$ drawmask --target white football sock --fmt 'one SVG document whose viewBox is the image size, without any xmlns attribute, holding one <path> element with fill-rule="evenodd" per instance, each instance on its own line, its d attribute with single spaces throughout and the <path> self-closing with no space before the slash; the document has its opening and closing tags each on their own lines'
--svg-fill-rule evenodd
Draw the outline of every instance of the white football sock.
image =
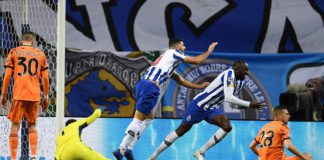
<svg viewBox="0 0 324 160">
<path fill-rule="evenodd" d="M 210 148 L 222 140 L 222 139 L 229 133 L 220 128 L 207 142 L 206 144 L 205 144 L 199 149 L 200 153 L 204 153 L 203 154 Z"/>
<path fill-rule="evenodd" d="M 125 135 L 121 143 L 119 148 L 122 150 L 123 150 L 127 149 L 130 144 L 134 139 L 135 137 L 138 133 L 141 127 L 142 127 L 143 121 L 141 121 L 137 119 L 134 118 L 133 120 L 128 126 L 125 132 Z"/>
<path fill-rule="evenodd" d="M 151 157 L 153 158 L 157 158 L 157 156 L 167 148 L 178 138 L 179 138 L 179 137 L 175 131 L 174 131 L 172 132 L 171 132 L 159 146 L 152 154 Z"/>
<path fill-rule="evenodd" d="M 135 137 L 128 147 L 129 150 L 132 150 L 134 146 L 140 137 L 141 135 L 144 131 L 152 122 L 152 120 L 150 119 L 146 119 L 142 122 L 144 123 L 142 124 L 140 129 L 139 130 L 138 134 L 135 135 Z"/>
</svg>

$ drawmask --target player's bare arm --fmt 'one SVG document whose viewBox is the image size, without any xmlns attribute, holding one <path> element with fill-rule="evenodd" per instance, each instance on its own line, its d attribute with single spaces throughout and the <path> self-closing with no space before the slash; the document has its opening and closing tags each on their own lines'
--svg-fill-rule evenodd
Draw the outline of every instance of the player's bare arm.
<svg viewBox="0 0 324 160">
<path fill-rule="evenodd" d="M 184 62 L 192 64 L 199 64 L 205 60 L 214 50 L 214 49 L 218 44 L 218 42 L 214 42 L 210 44 L 208 50 L 200 55 L 194 57 L 186 56 L 186 59 L 185 57 Z"/>
<path fill-rule="evenodd" d="M 184 86 L 189 88 L 200 89 L 206 88 L 209 84 L 209 82 L 205 82 L 201 84 L 199 84 L 193 83 L 187 80 L 178 74 L 179 73 L 174 72 L 172 75 L 172 77 L 175 81 Z"/>
<path fill-rule="evenodd" d="M 292 145 L 291 139 L 286 139 L 284 142 L 285 145 L 288 150 L 303 160 L 312 160 L 312 156 L 308 154 L 304 154 L 299 151 L 298 150 L 293 144 Z"/>
<path fill-rule="evenodd" d="M 252 151 L 258 156 L 259 156 L 258 151 L 258 144 L 259 144 L 256 140 L 252 140 L 249 146 Z"/>
</svg>

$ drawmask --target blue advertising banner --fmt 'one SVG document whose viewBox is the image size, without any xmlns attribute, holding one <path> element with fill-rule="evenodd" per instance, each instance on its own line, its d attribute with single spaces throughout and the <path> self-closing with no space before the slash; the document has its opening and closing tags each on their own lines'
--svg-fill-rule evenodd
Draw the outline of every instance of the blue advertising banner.
<svg viewBox="0 0 324 160">
<path fill-rule="evenodd" d="M 206 159 L 211 160 L 215 159 L 228 160 L 257 160 L 257 156 L 250 150 L 249 145 L 263 125 L 270 121 L 238 121 L 232 120 L 231 123 L 233 127 L 232 131 L 219 143 L 206 152 Z M 99 119 L 87 128 L 83 130 L 82 137 L 83 142 L 85 143 L 95 150 L 107 157 L 112 158 L 112 151 L 119 147 L 119 145 L 123 138 L 125 130 L 132 119 L 108 118 L 110 119 Z M 194 160 L 193 153 L 209 140 L 212 135 L 219 129 L 205 122 L 199 124 L 194 126 L 187 134 L 180 138 L 161 154 L 159 158 L 161 160 Z M 292 143 L 302 152 L 307 152 L 313 155 L 313 160 L 321 160 L 324 156 L 324 151 L 323 147 L 324 143 L 321 139 L 324 134 L 324 123 L 316 122 L 289 122 L 290 131 Z M 170 132 L 175 130 L 181 122 L 180 120 L 160 119 L 155 119 L 152 125 L 147 128 L 135 146 L 133 152 L 136 159 L 148 159 L 149 155 L 154 151 Z M 285 154 L 292 155 L 289 151 L 285 150 Z"/>
<path fill-rule="evenodd" d="M 219 159 L 224 160 L 257 160 L 257 156 L 250 150 L 249 145 L 263 125 L 270 121 L 245 121 L 231 120 L 232 130 L 220 143 L 209 149 L 206 153 L 206 159 L 209 160 Z M 88 146 L 108 158 L 114 159 L 112 153 L 118 147 L 124 136 L 125 129 L 132 119 L 128 118 L 100 118 L 83 130 L 81 136 L 82 141 Z M 193 153 L 209 140 L 218 129 L 218 127 L 213 126 L 203 121 L 203 122 L 193 126 L 190 131 L 179 139 L 160 155 L 159 160 L 194 160 Z M 324 134 L 324 123 L 318 122 L 288 122 L 292 143 L 302 152 L 306 152 L 312 154 L 314 160 L 321 160 L 324 156 L 324 150 L 323 148 L 324 142 L 322 138 Z M 153 123 L 146 129 L 138 141 L 133 150 L 134 155 L 136 159 L 143 160 L 148 159 L 149 155 L 154 151 L 170 132 L 174 131 L 182 120 L 168 119 L 155 119 Z M 54 127 L 48 126 L 55 126 L 55 118 L 48 118 L 41 117 L 37 127 L 40 131 L 45 129 L 48 132 L 39 132 L 39 139 L 38 156 L 39 160 L 53 160 L 56 148 L 55 143 L 57 133 Z M 0 143 L 0 160 L 11 160 L 8 143 Z M 7 142 L 9 131 L 5 129 L 0 135 L 1 142 Z M 9 121 L 6 117 L 0 117 L 1 123 L 0 124 L 2 128 L 6 128 Z M 292 155 L 289 151 L 285 150 L 285 154 Z M 65 118 L 66 122 L 69 118 Z M 19 152 L 17 157 L 20 157 Z"/>
</svg>

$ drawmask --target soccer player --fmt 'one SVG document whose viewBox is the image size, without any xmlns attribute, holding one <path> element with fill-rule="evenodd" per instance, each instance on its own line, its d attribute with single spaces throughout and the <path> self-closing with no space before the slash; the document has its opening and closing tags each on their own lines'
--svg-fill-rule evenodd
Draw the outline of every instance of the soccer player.
<svg viewBox="0 0 324 160">
<path fill-rule="evenodd" d="M 244 80 L 246 75 L 248 75 L 248 65 L 243 61 L 236 61 L 230 69 L 224 71 L 217 76 L 209 85 L 204 91 L 195 96 L 193 100 L 190 103 L 183 117 L 182 121 L 180 125 L 175 131 L 171 132 L 153 153 L 149 158 L 151 160 L 156 160 L 160 153 L 170 146 L 175 140 L 182 136 L 190 130 L 193 125 L 200 122 L 204 120 L 213 125 L 219 126 L 220 128 L 201 148 L 194 153 L 195 157 L 200 160 L 204 160 L 205 156 L 205 152 L 210 148 L 219 142 L 231 131 L 232 127 L 229 120 L 225 115 L 222 109 L 218 107 L 225 101 L 246 108 L 248 107 L 258 109 L 265 106 L 267 103 L 255 102 L 250 102 L 242 100 L 237 97 L 244 85 Z"/>
<path fill-rule="evenodd" d="M 186 48 L 184 44 L 183 40 L 176 38 L 169 40 L 169 49 L 157 59 L 153 63 L 148 69 L 146 75 L 137 83 L 135 88 L 136 92 L 136 97 L 137 101 L 135 114 L 132 122 L 130 123 L 125 132 L 125 136 L 122 141 L 118 149 L 116 149 L 113 153 L 117 160 L 122 160 L 124 155 L 128 160 L 133 160 L 132 148 L 135 144 L 138 138 L 143 132 L 144 130 L 152 121 L 154 113 L 152 111 L 154 107 L 157 103 L 160 92 L 160 87 L 164 86 L 166 81 L 171 77 L 180 84 L 187 87 L 191 88 L 200 89 L 205 88 L 209 83 L 207 82 L 200 84 L 191 83 L 191 82 L 185 79 L 175 72 L 174 71 L 178 65 L 182 62 L 193 64 L 198 64 L 205 60 L 213 51 L 215 47 L 218 43 L 216 42 L 211 43 L 207 51 L 197 56 L 193 57 L 187 56 L 183 53 Z"/>
<path fill-rule="evenodd" d="M 37 151 L 38 137 L 37 130 L 35 126 L 37 119 L 40 101 L 40 79 L 42 80 L 44 95 L 42 106 L 42 111 L 45 112 L 48 106 L 49 84 L 47 60 L 45 54 L 40 50 L 33 47 L 35 40 L 35 35 L 31 32 L 24 32 L 22 36 L 21 46 L 12 49 L 8 55 L 7 60 L 4 66 L 6 69 L 2 90 L 1 104 L 6 110 L 7 100 L 7 89 L 12 76 L 14 77 L 13 96 L 8 117 L 11 120 L 12 124 L 9 137 L 9 144 L 12 160 L 17 160 L 17 152 L 19 140 L 18 139 L 18 133 L 22 117 L 27 118 L 28 128 L 28 138 L 31 154 L 31 159 L 37 159 Z"/>
<path fill-rule="evenodd" d="M 111 160 L 107 158 L 106 158 L 100 154 L 98 152 L 94 151 L 83 143 L 82 144 L 81 138 L 82 130 L 86 127 L 88 126 L 101 116 L 101 112 L 103 111 L 103 107 L 99 105 L 99 108 L 94 111 L 92 115 L 84 119 L 77 121 L 75 119 L 71 119 L 66 122 L 66 126 L 61 132 L 58 136 L 56 142 L 56 160 Z"/>
<path fill-rule="evenodd" d="M 290 117 L 289 113 L 286 107 L 282 106 L 279 106 L 274 109 L 274 120 L 263 126 L 254 140 L 250 143 L 250 147 L 253 152 L 259 157 L 259 160 L 311 160 L 312 158 L 311 154 L 303 153 L 299 152 L 297 148 L 292 144 L 290 137 L 289 129 L 287 125 Z M 295 156 L 288 157 L 288 156 L 284 154 L 284 150 L 283 145 L 285 145 L 289 151 L 291 151 Z M 260 148 L 257 147 L 260 143 Z"/>
</svg>

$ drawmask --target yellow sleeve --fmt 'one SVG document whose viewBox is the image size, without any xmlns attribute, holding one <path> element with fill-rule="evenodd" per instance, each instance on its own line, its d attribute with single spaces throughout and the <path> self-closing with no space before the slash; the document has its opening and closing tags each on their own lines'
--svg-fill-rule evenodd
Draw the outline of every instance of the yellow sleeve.
<svg viewBox="0 0 324 160">
<path fill-rule="evenodd" d="M 79 125 L 80 126 L 86 124 L 86 125 L 90 125 L 92 123 L 98 118 L 101 116 L 101 111 L 100 109 L 96 109 L 91 116 L 88 117 L 84 119 L 80 120 L 76 122 L 78 126 Z"/>
</svg>

